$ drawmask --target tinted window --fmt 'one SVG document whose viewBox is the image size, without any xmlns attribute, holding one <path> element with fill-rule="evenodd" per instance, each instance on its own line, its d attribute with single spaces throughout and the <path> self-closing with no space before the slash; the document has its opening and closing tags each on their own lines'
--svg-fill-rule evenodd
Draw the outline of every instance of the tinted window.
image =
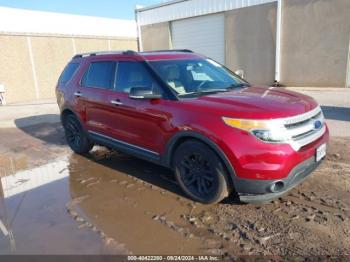
<svg viewBox="0 0 350 262">
<path fill-rule="evenodd" d="M 94 62 L 90 64 L 89 68 L 85 74 L 82 83 L 83 86 L 92 87 L 104 88 L 108 89 L 112 89 L 113 87 L 114 78 L 115 74 L 115 65 L 116 63 L 112 61 L 104 61 L 102 62 Z"/>
<path fill-rule="evenodd" d="M 59 79 L 59 83 L 64 84 L 70 80 L 76 71 L 79 65 L 78 63 L 69 63 L 65 68 L 61 75 Z"/>
<path fill-rule="evenodd" d="M 129 93 L 130 89 L 133 87 L 141 87 L 156 90 L 160 93 L 160 88 L 156 82 L 145 67 L 141 62 L 130 62 L 124 61 L 126 62 L 119 62 L 118 65 L 117 76 L 116 87 L 117 91 Z"/>
</svg>

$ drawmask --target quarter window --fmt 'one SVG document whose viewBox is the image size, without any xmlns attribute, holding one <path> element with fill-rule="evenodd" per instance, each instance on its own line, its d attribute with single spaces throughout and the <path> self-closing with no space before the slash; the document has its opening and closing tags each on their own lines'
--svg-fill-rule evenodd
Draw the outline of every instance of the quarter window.
<svg viewBox="0 0 350 262">
<path fill-rule="evenodd" d="M 116 63 L 112 61 L 103 61 L 99 62 L 92 62 L 89 67 L 82 80 L 82 85 L 88 87 L 93 87 L 109 89 L 113 89 L 113 85 L 115 76 L 115 71 Z"/>
<path fill-rule="evenodd" d="M 58 82 L 61 84 L 64 84 L 68 82 L 72 77 L 77 70 L 79 63 L 69 63 L 65 68 L 60 77 Z"/>
</svg>

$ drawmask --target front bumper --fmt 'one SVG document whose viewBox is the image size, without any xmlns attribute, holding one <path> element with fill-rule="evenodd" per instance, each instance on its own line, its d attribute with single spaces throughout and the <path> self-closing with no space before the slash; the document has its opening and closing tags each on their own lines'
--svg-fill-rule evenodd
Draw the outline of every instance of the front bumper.
<svg viewBox="0 0 350 262">
<path fill-rule="evenodd" d="M 273 180 L 259 180 L 243 179 L 236 177 L 235 182 L 235 186 L 239 190 L 238 194 L 241 202 L 248 203 L 259 203 L 268 202 L 284 194 L 299 184 L 304 180 L 319 166 L 322 161 L 316 162 L 315 157 L 312 157 L 307 160 L 301 163 L 294 168 L 285 179 Z M 282 182 L 283 186 L 280 191 L 275 192 L 271 189 L 276 182 Z"/>
</svg>

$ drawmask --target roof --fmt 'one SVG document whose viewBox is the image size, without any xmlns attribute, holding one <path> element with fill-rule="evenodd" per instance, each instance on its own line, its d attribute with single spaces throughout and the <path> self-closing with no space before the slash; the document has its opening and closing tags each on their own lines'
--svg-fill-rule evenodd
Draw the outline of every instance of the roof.
<svg viewBox="0 0 350 262">
<path fill-rule="evenodd" d="M 165 2 L 147 7 L 138 8 L 136 9 L 137 17 L 139 25 L 145 25 L 158 23 L 165 22 L 198 16 L 221 12 L 231 10 L 252 6 L 274 2 L 276 2 L 279 0 L 210 0 L 174 0 Z"/>
<path fill-rule="evenodd" d="M 110 37 L 133 38 L 137 38 L 137 29 L 135 21 L 87 16 L 74 15 L 68 14 L 27 10 L 3 7 L 0 7 L 0 33 L 28 34 L 57 35 L 79 36 Z"/>
</svg>

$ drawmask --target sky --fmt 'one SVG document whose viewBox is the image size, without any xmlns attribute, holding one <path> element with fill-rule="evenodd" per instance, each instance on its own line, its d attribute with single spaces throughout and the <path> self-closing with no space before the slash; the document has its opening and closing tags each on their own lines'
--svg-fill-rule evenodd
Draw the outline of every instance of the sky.
<svg viewBox="0 0 350 262">
<path fill-rule="evenodd" d="M 0 6 L 5 7 L 9 7 L 33 10 L 45 11 L 63 13 L 82 15 L 104 17 L 111 18 L 126 19 L 130 19 L 134 20 L 134 9 L 136 5 L 148 6 L 162 2 L 166 2 L 163 0 L 0 0 Z"/>
</svg>

